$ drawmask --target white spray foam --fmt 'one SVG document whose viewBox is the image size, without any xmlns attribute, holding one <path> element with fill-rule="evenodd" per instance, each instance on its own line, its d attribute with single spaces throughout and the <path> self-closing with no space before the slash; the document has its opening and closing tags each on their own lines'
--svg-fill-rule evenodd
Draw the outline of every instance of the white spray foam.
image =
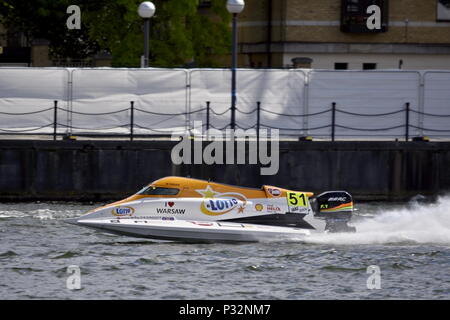
<svg viewBox="0 0 450 320">
<path fill-rule="evenodd" d="M 429 244 L 450 245 L 450 196 L 446 196 L 438 199 L 436 203 L 430 204 L 420 204 L 416 203 L 399 209 L 389 209 L 385 211 L 378 212 L 373 218 L 366 218 L 352 224 L 357 228 L 357 233 L 338 233 L 314 234 L 302 240 L 303 242 L 321 244 L 347 244 L 351 245 L 358 244 L 406 244 L 410 243 L 417 244 Z"/>
<path fill-rule="evenodd" d="M 26 214 L 20 211 L 15 210 L 7 211 L 0 210 L 0 218 L 5 218 L 18 217 L 22 217 L 26 216 Z"/>
<path fill-rule="evenodd" d="M 81 210 L 53 210 L 46 208 L 42 209 L 20 211 L 16 210 L 0 210 L 0 218 L 25 218 L 30 217 L 35 219 L 44 220 L 49 220 L 62 219 L 74 217 L 79 216 L 85 211 Z"/>
</svg>

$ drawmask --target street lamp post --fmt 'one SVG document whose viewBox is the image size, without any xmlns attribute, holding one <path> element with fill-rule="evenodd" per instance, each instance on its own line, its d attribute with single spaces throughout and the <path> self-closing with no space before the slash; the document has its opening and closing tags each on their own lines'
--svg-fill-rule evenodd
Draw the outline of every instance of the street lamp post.
<svg viewBox="0 0 450 320">
<path fill-rule="evenodd" d="M 235 129 L 235 124 L 236 104 L 237 100 L 236 91 L 236 79 L 237 57 L 237 16 L 244 8 L 245 4 L 244 0 L 227 0 L 227 9 L 232 15 L 232 58 L 231 69 L 232 73 L 231 86 L 231 129 Z"/>
<path fill-rule="evenodd" d="M 149 32 L 150 18 L 154 15 L 155 11 L 155 7 L 153 3 L 149 1 L 145 1 L 140 4 L 138 10 L 138 15 L 144 19 L 144 57 L 143 66 L 144 68 L 148 67 L 149 51 Z"/>
</svg>

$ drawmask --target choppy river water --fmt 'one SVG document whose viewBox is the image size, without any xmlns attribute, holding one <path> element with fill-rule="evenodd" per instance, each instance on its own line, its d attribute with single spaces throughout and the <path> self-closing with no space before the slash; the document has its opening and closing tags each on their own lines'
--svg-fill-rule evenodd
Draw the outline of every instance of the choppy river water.
<svg viewBox="0 0 450 320">
<path fill-rule="evenodd" d="M 427 204 L 411 203 L 404 204 L 370 203 L 358 205 L 355 222 L 358 232 L 353 234 L 318 234 L 303 240 L 231 244 L 192 244 L 155 241 L 111 235 L 63 223 L 63 219 L 77 216 L 96 206 L 77 203 L 14 203 L 0 204 L 0 299 L 450 299 L 450 197 L 441 197 L 436 202 Z M 81 290 L 67 289 L 67 267 L 77 265 L 81 272 Z M 380 289 L 368 289 L 368 282 L 375 284 L 366 269 L 373 265 L 378 266 L 380 273 Z"/>
</svg>

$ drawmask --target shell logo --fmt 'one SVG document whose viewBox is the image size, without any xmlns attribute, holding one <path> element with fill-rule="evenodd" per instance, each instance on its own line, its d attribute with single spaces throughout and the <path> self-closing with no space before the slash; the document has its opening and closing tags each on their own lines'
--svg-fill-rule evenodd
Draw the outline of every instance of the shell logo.
<svg viewBox="0 0 450 320">
<path fill-rule="evenodd" d="M 255 208 L 257 211 L 262 211 L 263 209 L 263 205 L 261 204 L 257 204 L 256 203 Z"/>
<path fill-rule="evenodd" d="M 117 216 L 130 216 L 134 214 L 135 210 L 133 207 L 125 206 L 127 207 L 116 207 L 112 209 L 112 215 Z"/>
</svg>

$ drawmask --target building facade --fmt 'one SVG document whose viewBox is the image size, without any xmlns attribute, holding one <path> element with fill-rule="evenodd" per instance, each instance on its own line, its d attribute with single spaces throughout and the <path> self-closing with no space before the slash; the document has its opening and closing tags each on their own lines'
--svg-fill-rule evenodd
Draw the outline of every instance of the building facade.
<svg viewBox="0 0 450 320">
<path fill-rule="evenodd" d="M 8 30 L 0 23 L 0 66 L 29 66 L 31 62 L 31 49 L 25 36 L 20 32 L 16 32 L 13 30 Z"/>
<path fill-rule="evenodd" d="M 239 37 L 240 67 L 287 68 L 296 66 L 320 69 L 450 69 L 450 0 L 247 0 L 244 11 L 239 15 Z M 367 28 L 367 8 L 374 3 L 381 8 L 382 29 L 373 31 Z"/>
<path fill-rule="evenodd" d="M 279 68 L 308 67 L 318 69 L 445 69 L 450 70 L 450 0 L 245 0 L 245 8 L 239 15 L 238 31 L 239 47 L 239 66 L 250 68 Z M 111 56 L 100 55 L 86 61 L 52 61 L 49 56 L 48 40 L 42 39 L 35 39 L 30 42 L 22 34 L 7 30 L 0 23 L 0 66 L 32 66 L 36 67 L 57 66 L 77 67 L 110 66 Z M 380 7 L 382 24 L 380 30 L 369 30 L 366 26 L 368 17 L 367 8 L 374 4 Z M 209 1 L 200 1 L 199 14 L 208 14 Z M 220 64 L 227 68 L 230 63 L 229 57 L 216 57 Z"/>
</svg>

